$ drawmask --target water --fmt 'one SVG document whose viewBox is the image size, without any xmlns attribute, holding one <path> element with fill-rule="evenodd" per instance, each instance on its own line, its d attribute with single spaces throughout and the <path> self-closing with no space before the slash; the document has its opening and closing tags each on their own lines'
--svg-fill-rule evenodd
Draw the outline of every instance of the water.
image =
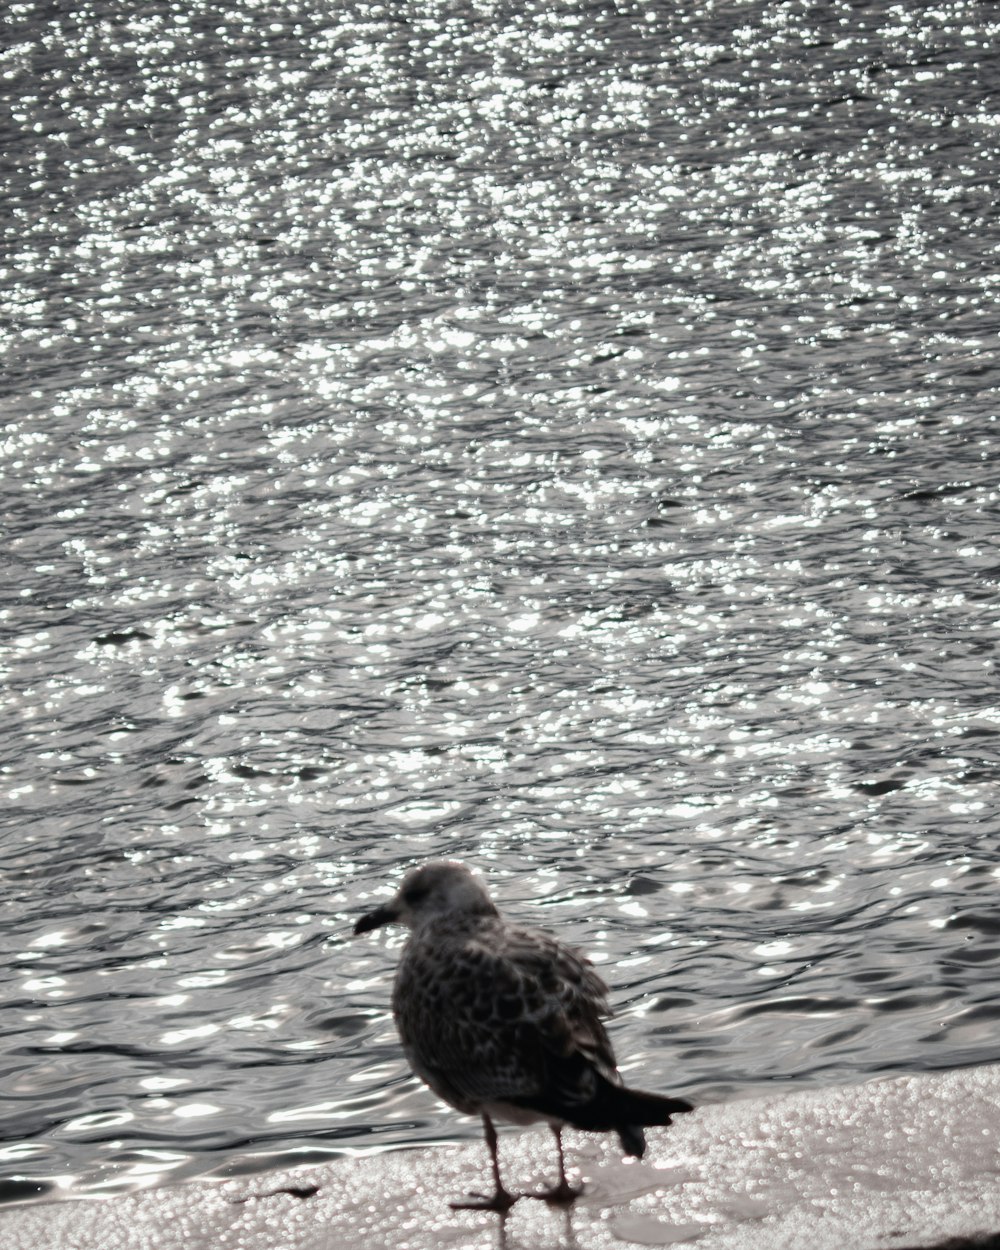
<svg viewBox="0 0 1000 1250">
<path fill-rule="evenodd" d="M 601 961 L 615 988 L 618 1053 L 643 1084 L 704 1099 L 997 1059 L 998 627 L 998 107 L 993 7 L 975 4 L 470 4 L 90 3 L 65 10 L 31 1 L 9 6 L 2 72 L 12 108 L 4 155 L 4 662 L 0 1154 L 5 1198 L 99 1191 L 478 1132 L 407 1077 L 387 1011 L 395 938 L 349 940 L 351 920 L 411 862 L 442 854 L 475 862 L 517 919 L 555 927 Z"/>
</svg>

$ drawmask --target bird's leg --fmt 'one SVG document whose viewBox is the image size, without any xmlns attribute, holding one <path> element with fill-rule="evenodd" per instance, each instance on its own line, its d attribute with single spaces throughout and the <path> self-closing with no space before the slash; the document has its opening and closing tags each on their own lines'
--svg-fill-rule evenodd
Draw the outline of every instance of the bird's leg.
<svg viewBox="0 0 1000 1250">
<path fill-rule="evenodd" d="M 472 1195 L 470 1200 L 465 1202 L 454 1202 L 449 1205 L 456 1210 L 490 1210 L 505 1214 L 517 1200 L 517 1196 L 510 1194 L 503 1185 L 500 1173 L 498 1155 L 498 1141 L 495 1129 L 489 1116 L 482 1112 L 482 1117 L 486 1142 L 490 1151 L 495 1189 L 493 1197 L 476 1194 Z"/>
<path fill-rule="evenodd" d="M 551 1125 L 556 1140 L 560 1174 L 559 1181 L 555 1187 L 530 1196 L 539 1198 L 554 1204 L 568 1204 L 575 1200 L 583 1191 L 583 1184 L 573 1185 L 567 1179 L 565 1169 L 565 1161 L 561 1136 L 562 1128 Z"/>
</svg>

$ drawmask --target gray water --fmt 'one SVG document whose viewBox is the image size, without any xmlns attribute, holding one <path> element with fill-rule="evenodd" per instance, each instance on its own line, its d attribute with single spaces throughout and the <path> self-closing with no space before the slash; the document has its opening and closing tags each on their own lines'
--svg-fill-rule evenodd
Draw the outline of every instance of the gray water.
<svg viewBox="0 0 1000 1250">
<path fill-rule="evenodd" d="M 351 921 L 413 861 L 448 855 L 480 867 L 510 914 L 582 944 L 613 981 L 618 1055 L 634 1082 L 702 1100 L 1000 1059 L 997 1000 L 1000 752 L 998 482 L 1000 85 L 994 5 L 867 3 L 419 3 L 23 3 L 8 5 L 1 68 L 11 111 L 3 137 L 3 775 L 0 1162 L 5 1198 L 113 1189 L 478 1133 L 407 1075 L 387 1009 L 398 936 L 350 940 Z"/>
</svg>

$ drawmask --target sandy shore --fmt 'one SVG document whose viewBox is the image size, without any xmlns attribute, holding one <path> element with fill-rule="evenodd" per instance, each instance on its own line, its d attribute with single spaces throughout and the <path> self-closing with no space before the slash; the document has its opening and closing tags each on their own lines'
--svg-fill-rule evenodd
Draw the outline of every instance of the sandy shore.
<svg viewBox="0 0 1000 1250">
<path fill-rule="evenodd" d="M 703 1107 L 666 1130 L 650 1130 L 648 1156 L 641 1162 L 621 1160 L 610 1137 L 567 1133 L 570 1160 L 586 1183 L 586 1192 L 569 1210 L 524 1198 L 506 1216 L 450 1210 L 448 1201 L 487 1183 L 485 1150 L 474 1144 L 403 1151 L 225 1182 L 193 1182 L 105 1200 L 64 1201 L 0 1208 L 0 1245 L 5 1250 L 376 1250 L 431 1250 L 600 1250 L 694 1244 L 701 1250 L 906 1250 L 965 1245 L 1000 1246 L 1000 1088 L 1000 1065 Z M 509 1187 L 529 1190 L 551 1178 L 554 1163 L 550 1133 L 542 1128 L 503 1137 L 502 1160 Z"/>
</svg>

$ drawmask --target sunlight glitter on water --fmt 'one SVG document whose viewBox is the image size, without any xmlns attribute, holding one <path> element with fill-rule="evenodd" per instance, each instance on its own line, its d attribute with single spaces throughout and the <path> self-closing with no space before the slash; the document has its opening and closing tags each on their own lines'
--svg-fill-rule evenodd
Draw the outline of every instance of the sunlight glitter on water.
<svg viewBox="0 0 1000 1250">
<path fill-rule="evenodd" d="M 72 1116 L 131 1114 L 138 1140 L 176 1142 L 179 1116 L 144 1103 L 147 1065 L 181 1064 L 204 1081 L 182 1163 L 166 1150 L 162 1167 L 204 1169 L 251 1137 L 275 1152 L 331 1135 L 329 1150 L 465 1132 L 407 1080 L 386 1018 L 390 958 L 343 939 L 362 899 L 413 859 L 446 853 L 483 863 L 519 919 L 558 921 L 601 959 L 625 1008 L 615 1040 L 648 1078 L 717 1094 L 779 1079 L 817 1080 L 996 1056 L 975 1012 L 990 1009 L 997 710 L 990 686 L 995 635 L 995 302 L 992 114 L 979 63 L 998 31 L 983 6 L 947 5 L 934 18 L 890 4 L 816 11 L 726 6 L 442 12 L 433 6 L 261 9 L 158 6 L 122 20 L 96 1 L 49 21 L 20 5 L 4 65 L 19 88 L 7 186 L 16 225 L 5 282 L 11 575 L 1 617 L 16 635 L 4 660 L 13 714 L 1 765 L 11 813 L 9 966 L 31 956 L 24 1052 L 7 1057 L 7 1086 L 30 1079 L 44 1176 L 156 1169 L 156 1153 L 130 1164 L 121 1146 L 59 1138 Z M 327 1091 L 350 1080 L 361 1100 L 332 1109 Z M 23 973 L 1 1013 L 21 1011 Z M 21 1103 L 3 1131 L 24 1132 Z"/>
</svg>

